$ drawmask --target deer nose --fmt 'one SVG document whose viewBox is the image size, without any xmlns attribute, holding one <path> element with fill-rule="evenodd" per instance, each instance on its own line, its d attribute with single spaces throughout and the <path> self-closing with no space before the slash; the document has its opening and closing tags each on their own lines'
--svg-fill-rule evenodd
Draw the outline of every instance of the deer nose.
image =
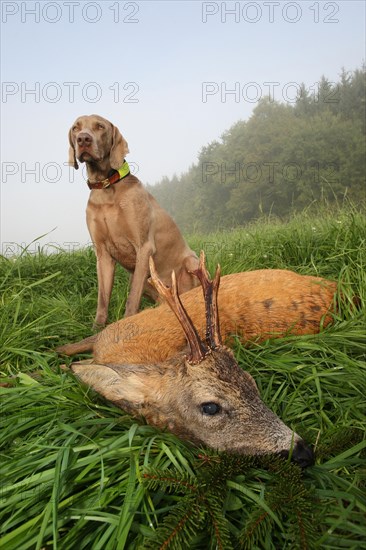
<svg viewBox="0 0 366 550">
<path fill-rule="evenodd" d="M 311 448 L 301 439 L 296 442 L 291 455 L 291 460 L 302 468 L 305 468 L 314 464 L 315 458 L 314 454 Z M 287 459 L 290 453 L 286 450 L 282 450 L 280 453 L 280 455 Z"/>
<path fill-rule="evenodd" d="M 292 457 L 292 461 L 299 465 L 301 468 L 305 468 L 314 464 L 315 458 L 313 451 L 303 440 L 299 440 L 296 444 L 293 450 Z"/>
<path fill-rule="evenodd" d="M 79 146 L 87 146 L 91 145 L 92 141 L 92 138 L 88 133 L 82 132 L 78 134 L 77 138 L 77 142 Z"/>
</svg>

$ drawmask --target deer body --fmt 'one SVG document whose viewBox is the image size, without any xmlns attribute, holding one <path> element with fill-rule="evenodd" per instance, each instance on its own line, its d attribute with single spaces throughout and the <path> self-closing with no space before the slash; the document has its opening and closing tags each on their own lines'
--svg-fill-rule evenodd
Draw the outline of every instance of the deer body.
<svg viewBox="0 0 366 550">
<path fill-rule="evenodd" d="M 210 281 L 201 252 L 200 265 L 194 273 L 200 280 L 203 290 L 203 300 L 195 288 L 180 299 L 174 274 L 170 290 L 158 278 L 151 259 L 150 268 L 153 283 L 159 295 L 168 302 L 158 308 L 135 315 L 136 325 L 129 318 L 112 325 L 103 331 L 94 344 L 94 359 L 72 364 L 71 368 L 78 378 L 117 406 L 136 416 L 144 416 L 149 423 L 159 428 L 166 428 L 173 433 L 198 445 L 205 445 L 219 450 L 244 454 L 291 453 L 293 461 L 304 467 L 313 463 L 313 453 L 301 438 L 283 423 L 262 401 L 253 377 L 239 367 L 231 351 L 221 343 L 217 298 L 220 276 L 218 267 L 214 280 Z M 225 337 L 238 330 L 247 336 L 259 335 L 263 337 L 279 327 L 266 318 L 263 325 L 260 315 L 251 326 L 248 320 L 255 313 L 283 307 L 283 303 L 276 304 L 283 288 L 271 288 L 270 296 L 259 293 L 255 298 L 252 289 L 244 296 L 233 295 L 233 287 L 237 289 L 238 275 L 226 276 L 220 297 Z M 330 309 L 335 285 L 309 276 L 294 297 L 294 286 L 299 285 L 299 276 L 286 272 L 287 283 L 286 287 L 291 296 L 288 318 L 283 320 L 279 330 L 289 331 L 291 319 L 296 330 L 304 333 L 319 330 L 321 316 Z M 257 291 L 260 279 L 268 281 L 267 272 L 254 272 Z M 184 348 L 184 334 L 189 346 L 188 354 L 177 352 L 176 348 Z M 166 347 L 165 332 L 175 345 Z M 192 304 L 192 320 L 186 311 Z M 158 338 L 159 327 L 164 327 L 163 334 Z M 146 359 L 147 349 L 151 359 Z M 305 318 L 305 312 L 313 314 Z M 225 297 L 230 300 L 225 305 Z M 195 329 L 201 324 L 201 330 Z"/>
<path fill-rule="evenodd" d="M 300 275 L 286 270 L 271 270 L 267 269 L 226 275 L 221 278 L 219 310 L 221 334 L 225 342 L 232 334 L 238 334 L 244 342 L 259 341 L 272 337 L 282 337 L 288 334 L 298 335 L 315 333 L 331 321 L 331 315 L 326 314 L 332 310 L 336 284 L 317 277 Z M 109 325 L 101 332 L 80 342 L 59 347 L 58 351 L 69 355 L 92 350 L 95 362 L 120 364 L 124 363 L 145 364 L 165 361 L 184 349 L 186 341 L 179 322 L 166 303 L 154 308 L 147 309 L 126 319 L 122 319 Z M 203 336 L 205 327 L 205 309 L 202 291 L 199 287 L 181 295 L 181 299 L 200 335 Z"/>
</svg>

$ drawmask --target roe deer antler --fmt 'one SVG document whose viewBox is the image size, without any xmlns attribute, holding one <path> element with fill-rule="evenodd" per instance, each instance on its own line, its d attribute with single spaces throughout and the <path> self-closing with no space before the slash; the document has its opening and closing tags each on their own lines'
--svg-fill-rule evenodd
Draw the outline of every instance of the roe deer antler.
<svg viewBox="0 0 366 550">
<path fill-rule="evenodd" d="M 217 299 L 221 275 L 221 269 L 219 263 L 217 266 L 214 278 L 212 281 L 206 267 L 206 258 L 203 249 L 200 254 L 199 266 L 197 270 L 191 271 L 200 281 L 203 291 L 205 303 L 206 321 L 206 341 L 210 349 L 216 349 L 222 345 L 222 340 L 220 330 L 218 303 Z"/>
<path fill-rule="evenodd" d="M 206 258 L 203 250 L 201 251 L 198 269 L 191 271 L 199 280 L 202 286 L 205 304 L 206 328 L 206 342 L 207 346 L 203 343 L 192 321 L 182 303 L 179 297 L 175 273 L 173 270 L 171 277 L 172 282 L 171 287 L 167 287 L 158 277 L 152 257 L 149 258 L 149 263 L 151 278 L 151 283 L 155 288 L 161 297 L 165 299 L 180 323 L 186 336 L 190 349 L 190 353 L 188 360 L 190 364 L 195 364 L 200 363 L 211 350 L 219 348 L 222 344 L 220 332 L 218 308 L 217 298 L 220 281 L 220 265 L 217 266 L 214 279 L 211 279 L 206 267 Z"/>
<path fill-rule="evenodd" d="M 149 258 L 149 263 L 151 278 L 151 283 L 156 289 L 160 296 L 164 298 L 177 318 L 181 325 L 186 336 L 190 349 L 190 353 L 187 359 L 190 364 L 197 364 L 201 362 L 210 351 L 201 340 L 191 320 L 180 299 L 178 292 L 175 272 L 172 270 L 171 280 L 172 282 L 171 287 L 167 287 L 158 277 L 152 257 Z"/>
</svg>

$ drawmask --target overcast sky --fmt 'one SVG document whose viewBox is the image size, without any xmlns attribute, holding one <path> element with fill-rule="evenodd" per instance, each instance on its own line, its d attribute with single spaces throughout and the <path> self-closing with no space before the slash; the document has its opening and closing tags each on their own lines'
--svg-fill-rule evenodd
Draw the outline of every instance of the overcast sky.
<svg viewBox="0 0 366 550">
<path fill-rule="evenodd" d="M 81 114 L 99 113 L 117 125 L 129 144 L 130 152 L 127 159 L 142 182 L 153 184 L 163 177 L 184 172 L 196 161 L 201 148 L 217 138 L 235 122 L 248 119 L 258 99 L 272 92 L 274 99 L 293 103 L 300 83 L 304 82 L 311 93 L 316 93 L 316 84 L 323 74 L 332 81 L 338 80 L 341 69 L 353 70 L 361 67 L 365 54 L 365 5 L 364 1 L 278 2 L 124 1 L 107 0 L 98 2 L 78 1 L 13 2 L 2 1 L 1 75 L 2 79 L 1 182 L 1 252 L 18 251 L 12 243 L 25 245 L 44 234 L 49 233 L 39 243 L 48 247 L 53 243 L 64 248 L 83 246 L 90 242 L 84 217 L 88 193 L 84 170 L 74 171 L 66 166 L 68 149 L 67 133 L 74 119 Z"/>
</svg>

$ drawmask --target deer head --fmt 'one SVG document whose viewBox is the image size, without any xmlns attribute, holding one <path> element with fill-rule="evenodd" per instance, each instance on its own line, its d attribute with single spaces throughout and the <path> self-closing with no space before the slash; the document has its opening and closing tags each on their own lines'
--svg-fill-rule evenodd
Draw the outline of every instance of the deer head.
<svg viewBox="0 0 366 550">
<path fill-rule="evenodd" d="M 249 455 L 270 453 L 291 454 L 293 460 L 303 467 L 310 465 L 313 461 L 313 453 L 300 437 L 287 427 L 261 400 L 256 384 L 251 375 L 239 367 L 231 351 L 221 343 L 217 302 L 220 277 L 219 265 L 212 281 L 209 276 L 205 264 L 205 255 L 201 253 L 199 268 L 193 272 L 200 280 L 203 290 L 206 312 L 206 337 L 204 343 L 200 338 L 178 295 L 176 279 L 173 271 L 171 288 L 167 287 L 158 279 L 152 258 L 150 261 L 151 281 L 161 297 L 165 299 L 180 322 L 188 343 L 188 353 L 177 354 L 174 358 L 157 365 L 80 364 L 76 363 L 71 366 L 74 373 L 84 382 L 117 406 L 136 416 L 144 416 L 148 423 L 162 429 L 166 428 L 173 433 L 198 445 L 203 445 L 219 450 Z"/>
</svg>

